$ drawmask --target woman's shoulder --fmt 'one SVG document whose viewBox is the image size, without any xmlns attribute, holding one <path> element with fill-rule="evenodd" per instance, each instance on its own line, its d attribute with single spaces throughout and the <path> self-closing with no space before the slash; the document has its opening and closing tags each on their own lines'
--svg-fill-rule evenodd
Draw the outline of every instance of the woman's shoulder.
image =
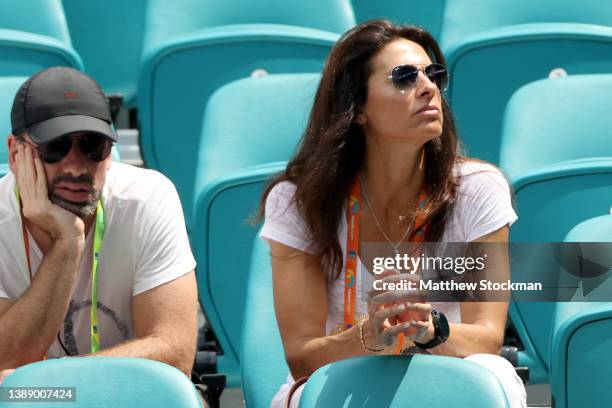
<svg viewBox="0 0 612 408">
<path fill-rule="evenodd" d="M 296 186 L 293 182 L 285 180 L 277 183 L 271 188 L 267 196 L 266 201 L 266 206 L 271 204 L 275 207 L 281 206 L 286 208 L 292 201 L 296 191 Z"/>
<path fill-rule="evenodd" d="M 458 160 L 453 168 L 453 172 L 458 184 L 458 193 L 461 194 L 469 193 L 470 191 L 487 190 L 491 189 L 496 190 L 510 191 L 508 180 L 502 171 L 497 167 L 490 163 L 474 159 L 467 158 Z"/>
</svg>

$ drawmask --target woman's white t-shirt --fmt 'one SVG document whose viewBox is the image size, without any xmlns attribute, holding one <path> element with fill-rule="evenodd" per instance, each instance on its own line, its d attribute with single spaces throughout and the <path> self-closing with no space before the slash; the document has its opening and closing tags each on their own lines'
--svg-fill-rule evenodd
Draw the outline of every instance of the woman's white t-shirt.
<svg viewBox="0 0 612 408">
<path fill-rule="evenodd" d="M 472 161 L 458 161 L 453 170 L 458 182 L 457 198 L 455 204 L 451 209 L 441 242 L 469 242 L 495 231 L 504 226 L 513 224 L 518 217 L 513 209 L 509 185 L 503 174 L 495 167 L 487 163 Z M 271 190 L 266 201 L 265 222 L 260 234 L 263 239 L 276 241 L 296 249 L 311 253 L 315 252 L 309 247 L 309 234 L 307 226 L 292 200 L 297 186 L 286 181 L 278 184 Z M 326 333 L 331 334 L 333 329 L 343 323 L 344 297 L 344 279 L 335 279 L 328 284 L 328 307 L 326 323 Z M 432 303 L 432 307 L 444 313 L 451 323 L 461 323 L 459 302 L 445 302 L 443 303 Z M 360 261 L 357 273 L 357 315 L 367 314 L 367 304 L 361 297 L 361 279 L 363 266 Z M 338 232 L 338 237 L 343 253 L 343 260 L 346 256 L 346 220 L 343 216 Z"/>
</svg>

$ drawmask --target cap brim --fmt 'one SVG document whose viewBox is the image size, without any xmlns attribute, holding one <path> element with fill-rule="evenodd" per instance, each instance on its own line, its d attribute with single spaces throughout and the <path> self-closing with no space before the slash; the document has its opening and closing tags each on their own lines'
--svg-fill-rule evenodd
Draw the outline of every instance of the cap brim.
<svg viewBox="0 0 612 408">
<path fill-rule="evenodd" d="M 40 122 L 30 126 L 26 129 L 30 137 L 38 144 L 43 144 L 70 133 L 81 132 L 90 132 L 100 134 L 108 137 L 117 142 L 117 137 L 109 123 L 94 117 L 82 115 L 67 115 L 53 118 Z"/>
</svg>

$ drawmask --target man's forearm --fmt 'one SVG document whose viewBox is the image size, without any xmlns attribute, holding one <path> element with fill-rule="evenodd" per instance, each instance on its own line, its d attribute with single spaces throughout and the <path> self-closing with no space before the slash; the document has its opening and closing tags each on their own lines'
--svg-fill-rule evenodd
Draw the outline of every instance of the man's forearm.
<svg viewBox="0 0 612 408">
<path fill-rule="evenodd" d="M 191 347 L 183 344 L 179 345 L 158 335 L 151 335 L 127 341 L 116 346 L 96 353 L 90 356 L 125 357 L 144 358 L 159 361 L 174 366 L 190 377 L 195 355 L 195 346 Z"/>
<path fill-rule="evenodd" d="M 29 288 L 7 311 L 0 316 L 0 369 L 17 367 L 42 358 L 54 340 L 63 321 L 69 303 L 71 291 L 75 281 L 84 245 L 81 239 L 71 239 L 52 242 Z"/>
</svg>

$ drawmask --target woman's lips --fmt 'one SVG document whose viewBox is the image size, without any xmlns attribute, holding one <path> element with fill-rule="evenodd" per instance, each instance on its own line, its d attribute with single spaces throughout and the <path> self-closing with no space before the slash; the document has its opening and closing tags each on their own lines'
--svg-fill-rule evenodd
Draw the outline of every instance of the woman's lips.
<svg viewBox="0 0 612 408">
<path fill-rule="evenodd" d="M 440 111 L 439 110 L 436 106 L 432 105 L 429 105 L 422 108 L 415 113 L 416 115 L 423 116 L 430 116 L 435 115 L 435 116 L 439 115 Z"/>
</svg>

